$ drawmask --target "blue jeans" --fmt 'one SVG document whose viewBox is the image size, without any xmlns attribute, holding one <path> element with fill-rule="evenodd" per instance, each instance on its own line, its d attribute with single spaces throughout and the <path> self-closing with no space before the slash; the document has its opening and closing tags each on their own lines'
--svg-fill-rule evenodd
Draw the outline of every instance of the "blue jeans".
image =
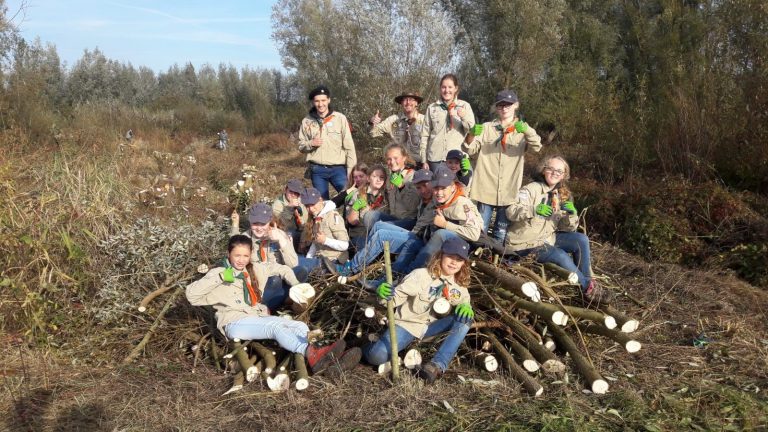
<svg viewBox="0 0 768 432">
<path fill-rule="evenodd" d="M 311 179 L 313 187 L 319 191 L 324 200 L 329 200 L 329 183 L 332 184 L 336 191 L 340 193 L 345 190 L 347 179 L 347 174 L 346 167 L 342 165 L 336 166 L 329 166 L 313 164 L 310 164 L 311 170 Z"/>
<path fill-rule="evenodd" d="M 393 225 L 410 230 L 415 226 L 416 220 L 415 218 L 405 219 L 398 219 L 391 215 L 378 210 L 373 210 L 366 213 L 363 218 L 363 224 L 369 229 L 373 227 L 379 221 L 387 222 Z"/>
<path fill-rule="evenodd" d="M 491 236 L 502 244 L 503 244 L 507 233 L 509 222 L 506 216 L 506 210 L 508 206 L 495 206 L 487 204 L 481 202 L 477 202 L 477 208 L 483 220 L 483 230 L 488 233 L 491 217 L 494 211 L 496 212 L 496 220 L 495 220 Z"/>
<path fill-rule="evenodd" d="M 451 237 L 461 237 L 454 232 L 444 229 L 439 229 L 433 233 L 426 245 L 421 240 L 409 242 L 403 249 L 402 254 L 416 254 L 415 259 L 408 261 L 402 269 L 401 273 L 408 273 L 417 268 L 427 267 L 429 261 L 441 248 L 443 243 Z"/>
<path fill-rule="evenodd" d="M 588 272 L 586 275 L 576 266 L 573 259 L 569 253 L 558 247 L 549 244 L 545 244 L 535 248 L 521 250 L 516 253 L 521 257 L 534 254 L 537 262 L 542 263 L 551 262 L 569 271 L 577 274 L 579 283 L 583 290 L 586 289 L 591 279 Z"/>
<path fill-rule="evenodd" d="M 425 338 L 448 332 L 448 335 L 440 346 L 432 359 L 444 372 L 448 365 L 455 355 L 461 343 L 470 329 L 471 321 L 464 323 L 457 320 L 455 314 L 440 319 L 430 324 L 423 338 Z M 378 341 L 364 347 L 363 354 L 367 362 L 373 365 L 379 365 L 391 360 L 391 347 L 389 331 L 388 329 L 383 332 Z M 397 348 L 399 352 L 406 348 L 416 337 L 401 327 L 396 325 Z"/>
<path fill-rule="evenodd" d="M 268 339 L 276 340 L 281 347 L 291 352 L 304 354 L 308 348 L 307 334 L 309 330 L 306 324 L 302 322 L 274 316 L 267 316 L 261 317 L 253 316 L 249 316 L 229 324 L 225 328 L 226 335 L 229 339 L 254 340 Z"/>
<path fill-rule="evenodd" d="M 304 268 L 306 271 L 311 272 L 316 268 L 322 266 L 322 260 L 316 257 L 314 258 L 308 258 L 303 255 L 298 255 L 299 266 Z"/>
<path fill-rule="evenodd" d="M 399 271 L 397 263 L 402 260 L 412 260 L 415 256 L 415 251 L 406 257 L 404 257 L 403 247 L 408 241 L 417 237 L 409 231 L 391 224 L 379 221 L 375 224 L 370 232 L 367 240 L 365 246 L 356 253 L 350 264 L 353 273 L 358 273 L 362 271 L 364 267 L 374 261 L 379 255 L 383 253 L 383 247 L 384 241 L 389 241 L 390 245 L 390 253 L 400 254 L 395 263 L 393 263 L 393 270 Z"/>
<path fill-rule="evenodd" d="M 572 255 L 573 262 L 577 265 L 579 271 L 586 283 L 581 286 L 587 286 L 592 277 L 591 263 L 591 259 L 589 239 L 585 234 L 578 232 L 556 232 L 556 239 L 555 246 Z"/>
<path fill-rule="evenodd" d="M 284 302 L 288 296 L 290 287 L 284 282 L 280 276 L 273 276 L 269 277 L 265 286 L 261 301 L 261 303 L 267 306 L 271 312 L 279 308 Z"/>
<path fill-rule="evenodd" d="M 308 275 L 309 271 L 304 267 L 300 265 L 297 266 L 292 268 L 294 274 L 300 283 L 305 283 L 308 279 Z"/>
</svg>

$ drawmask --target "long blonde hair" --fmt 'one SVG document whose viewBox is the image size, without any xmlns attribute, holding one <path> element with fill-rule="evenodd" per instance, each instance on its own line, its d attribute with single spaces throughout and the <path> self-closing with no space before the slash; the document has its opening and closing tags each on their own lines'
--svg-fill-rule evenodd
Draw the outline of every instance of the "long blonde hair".
<svg viewBox="0 0 768 432">
<path fill-rule="evenodd" d="M 534 176 L 534 180 L 545 182 L 544 177 L 544 171 L 545 167 L 549 166 L 549 162 L 553 160 L 558 160 L 564 165 L 564 173 L 559 183 L 557 184 L 556 191 L 562 202 L 569 201 L 572 196 L 570 189 L 567 184 L 567 180 L 570 179 L 570 167 L 567 161 L 561 155 L 551 155 L 541 160 L 536 168 L 536 172 Z"/>
<path fill-rule="evenodd" d="M 427 267 L 430 275 L 434 278 L 439 278 L 442 276 L 441 261 L 444 255 L 443 251 L 440 251 L 433 256 Z M 454 280 L 459 286 L 468 287 L 470 282 L 470 268 L 468 260 L 464 260 L 464 264 L 458 272 L 454 276 Z"/>
</svg>

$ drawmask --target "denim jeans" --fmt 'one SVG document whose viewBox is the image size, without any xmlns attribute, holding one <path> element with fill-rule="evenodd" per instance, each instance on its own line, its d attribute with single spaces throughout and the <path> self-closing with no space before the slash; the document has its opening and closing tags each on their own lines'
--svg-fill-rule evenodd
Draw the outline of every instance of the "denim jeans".
<svg viewBox="0 0 768 432">
<path fill-rule="evenodd" d="M 313 187 L 319 191 L 324 200 L 329 200 L 329 183 L 332 184 L 336 191 L 340 193 L 345 190 L 347 179 L 347 174 L 346 167 L 342 165 L 338 166 L 327 166 L 314 164 L 310 164 L 311 170 L 311 179 Z"/>
<path fill-rule="evenodd" d="M 317 257 L 313 258 L 308 258 L 303 255 L 298 255 L 299 266 L 303 268 L 307 271 L 311 273 L 314 269 L 318 267 L 322 267 L 323 264 L 321 259 Z"/>
<path fill-rule="evenodd" d="M 308 275 L 309 271 L 304 267 L 300 265 L 297 266 L 292 268 L 293 272 L 297 279 L 300 283 L 305 283 L 308 279 Z"/>
<path fill-rule="evenodd" d="M 393 225 L 409 230 L 415 226 L 416 220 L 415 218 L 403 219 L 398 219 L 393 216 L 378 210 L 373 210 L 366 213 L 363 218 L 363 223 L 369 230 L 379 221 L 387 222 Z"/>
<path fill-rule="evenodd" d="M 497 240 L 503 245 L 507 232 L 509 222 L 506 216 L 506 210 L 508 206 L 495 206 L 487 204 L 481 202 L 477 202 L 477 208 L 483 220 L 483 230 L 488 233 L 491 217 L 494 211 L 496 212 L 496 219 L 493 226 L 492 237 Z"/>
<path fill-rule="evenodd" d="M 556 239 L 555 246 L 571 254 L 575 263 L 586 282 L 583 286 L 587 286 L 592 277 L 591 263 L 591 259 L 589 239 L 585 234 L 578 232 L 556 232 Z"/>
<path fill-rule="evenodd" d="M 274 316 L 267 316 L 261 317 L 249 316 L 229 324 L 225 328 L 226 335 L 229 339 L 254 340 L 267 339 L 276 340 L 281 347 L 291 352 L 304 354 L 308 346 L 307 335 L 309 330 L 306 324 L 302 322 Z"/>
<path fill-rule="evenodd" d="M 383 247 L 384 241 L 389 241 L 391 253 L 399 254 L 396 263 L 401 260 L 403 254 L 403 247 L 408 241 L 416 236 L 409 231 L 391 224 L 380 221 L 375 224 L 369 234 L 369 236 L 364 247 L 357 252 L 351 262 L 351 268 L 353 273 L 358 273 L 362 271 L 364 267 L 374 261 L 379 255 L 383 253 Z M 402 259 L 413 259 L 416 255 L 412 252 L 409 256 Z M 397 265 L 393 264 L 393 270 L 398 271 Z"/>
<path fill-rule="evenodd" d="M 408 273 L 417 268 L 427 267 L 429 261 L 441 248 L 443 243 L 451 237 L 461 237 L 454 232 L 444 229 L 439 229 L 432 234 L 429 241 L 425 244 L 419 239 L 408 243 L 403 249 L 402 254 L 416 254 L 415 258 L 405 263 L 401 273 Z"/>
<path fill-rule="evenodd" d="M 440 319 L 430 324 L 423 338 L 425 338 L 448 332 L 448 335 L 440 346 L 432 359 L 444 372 L 448 365 L 455 355 L 461 343 L 470 329 L 471 321 L 465 323 L 459 322 L 454 314 Z M 364 347 L 363 354 L 367 362 L 373 365 L 379 365 L 391 360 L 391 347 L 389 331 L 385 330 L 378 341 Z M 406 348 L 416 337 L 396 324 L 397 348 L 399 352 Z"/>
<path fill-rule="evenodd" d="M 277 310 L 284 302 L 288 296 L 290 286 L 282 280 L 281 276 L 270 276 L 267 280 L 262 297 L 261 303 L 267 306 L 271 312 Z"/>
<path fill-rule="evenodd" d="M 545 244 L 535 248 L 521 250 L 516 253 L 521 257 L 524 257 L 531 254 L 535 254 L 536 261 L 540 263 L 553 263 L 569 271 L 577 274 L 579 283 L 583 291 L 587 287 L 591 278 L 583 273 L 576 265 L 573 259 L 569 253 L 558 247 L 549 244 Z"/>
</svg>

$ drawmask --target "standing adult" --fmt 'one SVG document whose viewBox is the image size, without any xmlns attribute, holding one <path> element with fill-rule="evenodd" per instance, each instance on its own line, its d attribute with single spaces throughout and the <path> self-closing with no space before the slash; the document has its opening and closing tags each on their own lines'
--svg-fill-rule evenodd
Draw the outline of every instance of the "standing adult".
<svg viewBox="0 0 768 432">
<path fill-rule="evenodd" d="M 474 125 L 466 136 L 465 149 L 470 156 L 477 155 L 472 187 L 469 196 L 475 202 L 482 217 L 484 233 L 488 231 L 492 214 L 496 212 L 492 236 L 503 245 L 509 223 L 505 212 L 508 206 L 517 200 L 517 195 L 522 183 L 525 150 L 537 152 L 542 148 L 541 139 L 535 130 L 518 117 L 519 100 L 514 91 L 502 90 L 497 95 L 495 101 L 496 119 L 490 122 Z"/>
<path fill-rule="evenodd" d="M 439 164 L 445 161 L 447 153 L 451 150 L 456 149 L 460 150 L 466 134 L 475 123 L 475 118 L 471 106 L 465 101 L 458 99 L 459 89 L 458 78 L 453 74 L 445 74 L 440 81 L 440 99 L 428 106 L 425 116 L 425 121 L 421 136 L 420 152 L 423 168 L 428 168 L 434 172 Z"/>
<path fill-rule="evenodd" d="M 228 135 L 225 129 L 223 129 L 216 135 L 218 135 L 219 141 L 217 145 L 217 148 L 221 150 L 226 150 L 228 145 Z"/>
<path fill-rule="evenodd" d="M 368 122 L 372 127 L 370 133 L 371 137 L 380 137 L 386 134 L 390 136 L 392 141 L 404 147 L 411 158 L 418 166 L 423 162 L 420 155 L 421 136 L 425 119 L 424 115 L 418 112 L 418 105 L 424 100 L 417 92 L 406 92 L 394 98 L 395 103 L 401 105 L 403 111 L 399 114 L 393 114 L 382 121 L 378 111 Z"/>
<path fill-rule="evenodd" d="M 325 200 L 329 199 L 329 182 L 340 193 L 345 190 L 347 177 L 357 162 L 354 143 L 352 138 L 350 125 L 346 117 L 342 113 L 336 112 L 332 109 L 329 89 L 322 85 L 311 91 L 308 96 L 313 105 L 308 114 L 303 120 L 299 132 L 299 150 L 306 154 L 306 159 L 309 164 L 308 171 L 313 187 L 317 189 Z"/>
</svg>

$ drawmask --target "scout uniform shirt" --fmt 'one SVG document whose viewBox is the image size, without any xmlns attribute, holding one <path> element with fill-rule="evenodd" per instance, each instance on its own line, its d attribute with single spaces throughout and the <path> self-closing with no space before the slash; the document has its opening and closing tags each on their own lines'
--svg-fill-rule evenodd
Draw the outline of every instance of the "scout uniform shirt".
<svg viewBox="0 0 768 432">
<path fill-rule="evenodd" d="M 300 233 L 308 220 L 309 214 L 305 206 L 301 203 L 296 207 L 289 206 L 285 198 L 285 194 L 283 194 L 272 202 L 272 206 L 273 216 L 279 220 L 284 230 Z"/>
<path fill-rule="evenodd" d="M 414 169 L 405 168 L 400 171 L 403 175 L 403 183 L 401 187 L 395 187 L 388 178 L 385 186 L 388 205 L 388 214 L 398 219 L 411 219 L 415 217 L 419 200 L 420 200 L 418 192 L 412 182 L 414 174 Z"/>
<path fill-rule="evenodd" d="M 273 241 L 267 238 L 261 239 L 254 237 L 251 230 L 244 231 L 241 234 L 251 238 L 253 246 L 250 261 L 254 267 L 263 266 L 266 270 L 269 277 L 274 276 L 278 276 L 292 287 L 300 283 L 296 277 L 292 267 L 298 266 L 298 257 L 293 247 L 293 243 L 289 236 L 283 231 L 273 226 L 272 230 L 276 230 L 278 235 L 284 238 L 282 246 L 279 242 Z M 260 286 L 266 285 L 266 280 L 258 282 Z M 231 235 L 237 234 L 236 230 L 232 230 Z"/>
<path fill-rule="evenodd" d="M 309 258 L 318 257 L 324 257 L 344 264 L 348 259 L 349 236 L 343 219 L 335 209 L 335 204 L 330 201 L 325 201 L 324 206 L 319 215 L 314 218 L 314 224 L 312 230 L 312 238 L 314 239 L 316 233 L 321 232 L 326 235 L 326 244 L 329 240 L 340 245 L 344 245 L 343 250 L 335 245 L 321 244 L 313 242 L 306 256 Z"/>
<path fill-rule="evenodd" d="M 465 145 L 466 152 L 470 155 L 478 154 L 474 171 L 472 188 L 469 197 L 475 201 L 494 206 L 506 206 L 515 201 L 518 191 L 522 184 L 524 160 L 524 154 L 526 150 L 539 152 L 542 147 L 541 138 L 530 125 L 525 133 L 515 132 L 514 121 L 503 130 L 499 119 L 492 122 L 484 123 L 482 135 L 475 137 L 471 143 Z"/>
<path fill-rule="evenodd" d="M 456 98 L 455 103 L 456 108 L 462 108 L 465 114 L 463 119 L 456 117 L 449 118 L 449 111 L 444 103 L 440 101 L 430 104 L 425 115 L 425 122 L 422 132 L 420 148 L 420 157 L 423 162 L 427 161 L 436 162 L 444 161 L 448 151 L 461 148 L 462 143 L 466 134 L 475 123 L 473 111 L 469 103 Z"/>
<path fill-rule="evenodd" d="M 470 295 L 466 288 L 455 283 L 453 276 L 446 276 L 434 279 L 427 268 L 419 268 L 409 273 L 395 289 L 393 299 L 396 310 L 395 323 L 412 335 L 418 338 L 422 338 L 426 332 L 429 325 L 442 317 L 433 312 L 432 305 L 439 298 L 446 298 L 452 306 L 470 302 Z"/>
<path fill-rule="evenodd" d="M 357 162 L 354 143 L 352 137 L 348 120 L 344 115 L 338 112 L 332 111 L 324 118 L 317 117 L 314 111 L 302 120 L 299 132 L 299 150 L 306 154 L 306 161 L 312 163 L 323 165 L 337 165 L 346 166 L 347 172 L 350 172 Z M 314 138 L 320 136 L 323 140 L 323 145 L 314 148 L 311 143 Z"/>
<path fill-rule="evenodd" d="M 435 203 L 433 199 L 430 199 L 425 202 L 423 199 L 419 204 L 417 212 L 417 222 L 411 230 L 413 234 L 422 238 L 425 231 L 432 225 L 435 214 Z"/>
<path fill-rule="evenodd" d="M 465 240 L 469 242 L 473 242 L 478 240 L 483 229 L 483 221 L 474 203 L 468 198 L 463 195 L 463 188 L 460 183 L 456 182 L 456 193 L 443 204 L 439 204 L 435 202 L 435 210 L 439 209 L 443 211 L 443 215 L 447 222 L 446 229 L 457 234 Z M 431 232 L 438 231 L 439 227 L 432 225 Z"/>
<path fill-rule="evenodd" d="M 519 192 L 517 201 L 511 204 L 506 210 L 506 215 L 509 222 L 505 244 L 506 249 L 516 251 L 538 247 L 544 244 L 554 245 L 556 238 L 555 231 L 575 231 L 578 225 L 578 216 L 560 210 L 561 202 L 556 190 L 541 182 L 532 182 L 523 187 Z M 538 215 L 535 210 L 536 206 L 543 203 L 553 206 L 553 214 L 548 217 Z"/>
<path fill-rule="evenodd" d="M 388 117 L 376 125 L 373 126 L 370 132 L 371 137 L 381 137 L 385 133 L 391 137 L 392 141 L 403 146 L 406 150 L 409 156 L 417 163 L 422 163 L 420 152 L 421 137 L 425 119 L 424 114 L 418 113 L 414 119 L 410 119 L 404 115 L 399 116 L 394 114 Z"/>
<path fill-rule="evenodd" d="M 269 315 L 269 311 L 265 304 L 257 303 L 252 306 L 240 272 L 235 271 L 236 276 L 233 283 L 225 282 L 221 279 L 221 273 L 227 268 L 223 267 L 212 268 L 203 278 L 194 282 L 186 287 L 186 297 L 193 306 L 211 305 L 216 310 L 215 315 L 218 329 L 224 334 L 226 325 L 249 316 L 263 317 Z M 263 294 L 264 286 L 260 282 L 256 288 Z M 264 271 L 257 268 L 253 268 L 257 274 Z M 263 278 L 251 276 L 252 281 Z M 266 276 L 264 275 L 263 280 L 266 281 Z"/>
</svg>

